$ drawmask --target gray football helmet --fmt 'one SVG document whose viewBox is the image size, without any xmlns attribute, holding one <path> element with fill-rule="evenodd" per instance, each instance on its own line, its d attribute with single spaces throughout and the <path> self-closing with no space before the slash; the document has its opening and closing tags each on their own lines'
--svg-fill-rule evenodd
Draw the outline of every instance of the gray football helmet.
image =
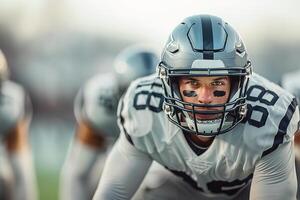
<svg viewBox="0 0 300 200">
<path fill-rule="evenodd" d="M 9 72 L 6 59 L 5 56 L 1 50 L 0 51 L 0 85 L 1 87 L 1 83 L 6 80 L 7 80 L 9 76 Z"/>
<path fill-rule="evenodd" d="M 243 119 L 246 114 L 247 109 L 246 100 L 246 93 L 249 76 L 252 72 L 250 63 L 246 49 L 238 33 L 227 23 L 218 17 L 209 15 L 195 15 L 187 18 L 174 29 L 169 38 L 162 52 L 162 56 L 161 61 L 158 66 L 158 74 L 162 81 L 165 93 L 164 110 L 170 121 L 178 126 L 183 130 L 199 135 L 206 136 L 213 136 L 227 132 L 235 127 Z M 231 83 L 231 87 L 230 96 L 228 102 L 224 104 L 197 104 L 184 102 L 179 91 L 178 80 L 179 76 L 229 76 Z M 219 118 L 211 120 L 200 120 L 195 117 L 196 114 L 214 115 L 218 114 Z M 220 109 L 208 110 L 202 109 L 210 107 L 218 108 Z"/>
<path fill-rule="evenodd" d="M 132 81 L 140 77 L 146 76 L 151 74 L 155 72 L 159 59 L 157 53 L 151 48 L 146 46 L 138 45 L 134 45 L 136 46 L 132 46 L 128 47 L 119 53 L 115 60 L 114 67 L 114 72 L 116 75 L 118 80 L 121 87 L 126 88 L 128 87 L 131 82 Z"/>
</svg>

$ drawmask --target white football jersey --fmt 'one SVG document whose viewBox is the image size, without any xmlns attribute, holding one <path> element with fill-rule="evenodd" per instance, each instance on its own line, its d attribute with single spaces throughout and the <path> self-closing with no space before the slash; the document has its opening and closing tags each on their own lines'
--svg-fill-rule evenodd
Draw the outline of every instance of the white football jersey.
<svg viewBox="0 0 300 200">
<path fill-rule="evenodd" d="M 294 134 L 298 128 L 299 117 L 299 113 L 295 111 L 298 106 L 294 97 L 275 84 L 254 73 L 250 78 L 247 96 L 248 110 L 247 115 L 243 122 L 238 125 L 232 130 L 224 134 L 215 136 L 213 143 L 205 151 L 199 147 L 190 140 L 189 133 L 183 133 L 181 129 L 169 121 L 166 114 L 162 111 L 163 99 L 163 90 L 161 80 L 154 76 L 150 76 L 135 81 L 130 87 L 119 107 L 120 117 L 119 124 L 122 132 L 130 143 L 137 149 L 145 153 L 166 168 L 175 174 L 181 177 L 194 187 L 210 196 L 219 195 L 226 197 L 237 194 L 243 188 L 251 181 L 257 163 L 264 157 L 276 151 L 280 145 L 291 145 L 292 143 Z"/>
<path fill-rule="evenodd" d="M 29 107 L 26 106 L 27 99 L 26 94 L 23 88 L 19 85 L 11 81 L 6 81 L 2 83 L 0 90 L 0 137 L 3 138 L 20 120 L 24 119 L 24 117 L 27 111 L 25 110 Z"/>
<path fill-rule="evenodd" d="M 94 77 L 87 82 L 79 92 L 76 97 L 75 102 L 74 110 L 76 118 L 78 122 L 84 121 L 103 134 L 110 136 L 116 137 L 119 133 L 117 122 L 117 117 L 116 115 L 118 102 L 121 95 L 116 77 L 112 74 L 99 74 Z"/>
<path fill-rule="evenodd" d="M 300 101 L 300 70 L 296 71 L 284 74 L 281 81 L 282 81 L 282 87 L 294 95 L 295 95 L 298 100 L 298 105 Z M 298 185 L 298 191 L 297 198 L 300 199 L 300 157 L 300 145 L 297 143 L 295 143 L 295 150 L 296 162 L 296 166 Z M 299 132 L 297 136 L 298 138 L 299 136 Z M 299 110 L 300 112 L 300 107 Z"/>
</svg>

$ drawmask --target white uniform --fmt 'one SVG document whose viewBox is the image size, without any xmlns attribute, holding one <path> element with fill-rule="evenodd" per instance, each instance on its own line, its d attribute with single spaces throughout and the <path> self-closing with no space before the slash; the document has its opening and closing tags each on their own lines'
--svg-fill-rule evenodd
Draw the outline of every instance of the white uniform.
<svg viewBox="0 0 300 200">
<path fill-rule="evenodd" d="M 298 104 L 300 101 L 300 70 L 297 71 L 288 73 L 283 75 L 282 80 L 282 87 L 294 95 L 295 95 L 298 100 Z M 300 199 L 300 191 L 299 187 L 300 177 L 300 149 L 299 145 L 295 145 L 296 165 L 297 178 L 298 182 L 298 187 L 297 198 Z"/>
<path fill-rule="evenodd" d="M 250 196 L 251 199 L 295 199 L 296 187 L 293 145 L 294 134 L 298 128 L 299 114 L 296 110 L 297 104 L 294 98 L 279 87 L 255 73 L 250 79 L 247 98 L 248 110 L 246 119 L 231 131 L 215 137 L 213 142 L 207 150 L 199 148 L 191 141 L 188 133 L 183 133 L 181 129 L 170 122 L 162 111 L 163 91 L 160 80 L 153 75 L 134 82 L 130 87 L 119 107 L 121 134 L 108 159 L 100 182 L 94 198 L 95 200 L 110 199 L 130 199 L 138 188 L 153 160 L 161 165 L 160 174 L 169 174 L 167 179 L 162 176 L 155 176 L 159 180 L 148 181 L 145 191 L 151 191 L 154 185 L 158 185 L 157 190 L 170 184 L 170 180 L 176 180 L 179 184 L 175 184 L 173 192 L 166 192 L 162 191 L 161 196 L 154 192 L 150 195 L 145 194 L 141 199 L 190 199 L 206 199 L 210 197 L 214 199 L 223 199 L 244 198 L 239 196 L 252 180 Z M 159 183 L 164 178 L 167 184 Z M 155 170 L 150 169 L 150 175 Z M 172 178 L 171 173 L 177 176 Z M 182 190 L 183 186 L 187 190 Z"/>
<path fill-rule="evenodd" d="M 106 147 L 96 148 L 83 144 L 77 140 L 73 140 L 69 153 L 62 172 L 61 195 L 60 199 L 65 200 L 71 199 L 73 200 L 90 199 L 94 193 L 100 178 L 105 159 L 106 159 L 106 150 L 111 147 L 119 134 L 119 130 L 117 122 L 117 108 L 119 99 L 121 95 L 116 77 L 112 74 L 99 74 L 89 80 L 80 90 L 75 100 L 74 109 L 76 119 L 78 124 L 83 123 L 93 128 L 95 134 L 99 134 L 106 139 Z"/>
<path fill-rule="evenodd" d="M 26 97 L 24 90 L 18 85 L 10 81 L 4 81 L 1 87 L 0 94 L 0 135 L 1 139 L 13 128 L 14 128 L 17 123 L 18 122 L 24 118 L 25 112 L 25 106 L 24 104 Z"/>
<path fill-rule="evenodd" d="M 9 133 L 24 116 L 24 91 L 17 85 L 10 81 L 6 81 L 1 84 L 0 90 L 0 147 L 0 160 L 1 158 L 0 167 L 0 199 L 7 199 L 10 192 L 6 191 L 11 190 L 12 174 L 13 173 L 9 163 L 8 153 L 6 151 L 4 140 Z"/>
<path fill-rule="evenodd" d="M 115 76 L 112 74 L 109 73 L 105 74 L 101 74 L 97 75 L 88 81 L 81 90 L 76 98 L 74 110 L 77 121 L 79 124 L 82 120 L 96 130 L 96 134 L 100 134 L 105 137 L 108 142 L 106 148 L 110 148 L 113 143 L 116 139 L 120 132 L 118 127 L 117 120 L 117 108 L 119 99 L 121 96 L 118 83 Z M 102 150 L 97 154 L 98 160 L 96 166 L 92 166 L 94 173 L 91 173 L 91 190 L 94 191 L 99 180 L 100 174 L 104 164 L 104 160 L 106 157 L 106 151 Z"/>
<path fill-rule="evenodd" d="M 26 116 L 30 121 L 31 113 L 31 109 L 29 99 L 26 94 L 23 88 L 17 84 L 13 82 L 9 81 L 3 81 L 0 90 L 0 137 L 1 141 L 0 146 L 0 181 L 4 181 L 0 185 L 5 187 L 0 187 L 0 199 L 31 199 L 36 199 L 35 178 L 31 161 L 31 155 L 27 155 L 30 153 L 24 151 L 8 152 L 6 148 L 4 138 L 5 140 L 8 136 L 19 123 L 25 120 Z"/>
<path fill-rule="evenodd" d="M 298 98 L 298 102 L 300 99 L 300 70 L 297 71 L 289 73 L 283 75 L 282 80 L 282 87 L 294 95 Z"/>
<path fill-rule="evenodd" d="M 117 117 L 116 115 L 118 102 L 121 95 L 118 84 L 117 80 L 113 74 L 99 74 L 87 82 L 76 97 L 74 111 L 75 109 L 75 115 L 78 122 L 85 121 L 95 129 L 100 131 L 102 135 L 103 134 L 107 134 L 105 136 L 113 137 L 117 137 L 119 133 L 117 122 Z"/>
</svg>

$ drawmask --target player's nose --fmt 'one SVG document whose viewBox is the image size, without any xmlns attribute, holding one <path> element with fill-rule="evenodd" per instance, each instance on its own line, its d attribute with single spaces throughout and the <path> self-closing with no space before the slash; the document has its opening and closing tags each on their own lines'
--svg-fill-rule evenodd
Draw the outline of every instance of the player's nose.
<svg viewBox="0 0 300 200">
<path fill-rule="evenodd" d="M 213 97 L 212 99 L 213 95 L 212 97 L 212 91 L 209 87 L 205 86 L 202 87 L 197 90 L 198 96 L 197 94 L 198 98 L 198 102 L 204 104 L 208 104 L 212 103 Z"/>
</svg>

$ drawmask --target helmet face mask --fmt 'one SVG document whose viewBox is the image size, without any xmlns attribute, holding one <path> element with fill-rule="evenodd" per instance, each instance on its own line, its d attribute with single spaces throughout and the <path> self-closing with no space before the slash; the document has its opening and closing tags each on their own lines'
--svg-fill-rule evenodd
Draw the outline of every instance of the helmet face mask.
<svg viewBox="0 0 300 200">
<path fill-rule="evenodd" d="M 189 17 L 173 31 L 162 54 L 162 59 L 158 67 L 158 74 L 163 83 L 165 95 L 164 109 L 170 121 L 184 130 L 202 136 L 213 136 L 225 133 L 233 129 L 243 119 L 246 114 L 246 93 L 249 75 L 251 74 L 251 64 L 247 57 L 246 51 L 237 33 L 227 24 L 217 17 L 204 15 Z M 187 102 L 183 101 L 178 85 L 178 77 L 229 77 L 231 84 L 230 94 L 227 102 L 219 104 Z M 204 36 L 205 28 L 209 20 L 212 34 L 210 37 Z M 197 115 L 204 115 L 211 116 L 204 120 L 198 119 Z M 191 34 L 192 26 L 197 26 L 197 28 Z M 198 34 L 201 38 L 194 38 Z"/>
</svg>

